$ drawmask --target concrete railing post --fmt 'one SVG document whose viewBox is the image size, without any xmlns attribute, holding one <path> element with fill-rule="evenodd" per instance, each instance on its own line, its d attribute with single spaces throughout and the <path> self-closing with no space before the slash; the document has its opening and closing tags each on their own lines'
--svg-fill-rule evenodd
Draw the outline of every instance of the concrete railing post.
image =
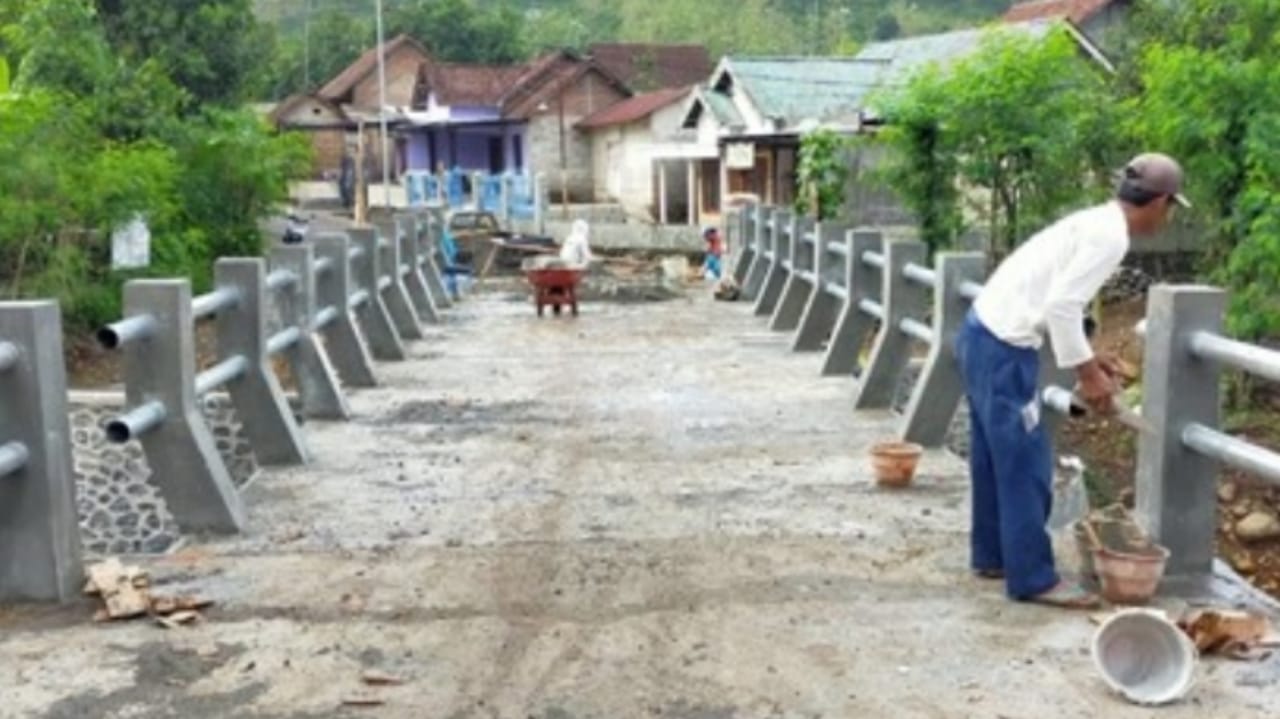
<svg viewBox="0 0 1280 719">
<path fill-rule="evenodd" d="M 419 248 L 417 254 L 422 272 L 432 299 L 437 310 L 452 307 L 452 299 L 447 290 L 443 277 L 442 267 L 446 260 L 440 248 L 443 235 L 445 219 L 442 212 L 429 211 L 420 215 L 416 240 Z"/>
<path fill-rule="evenodd" d="M 897 390 L 899 381 L 911 358 L 912 338 L 901 329 L 900 324 L 904 319 L 923 317 L 929 310 L 931 290 L 907 279 L 903 271 L 908 263 L 924 264 L 927 256 L 927 247 L 923 242 L 912 240 L 899 240 L 888 243 L 884 255 L 883 279 L 884 287 L 882 306 L 884 319 L 867 367 L 860 380 L 854 402 L 855 409 L 885 409 L 891 407 Z"/>
<path fill-rule="evenodd" d="M 422 270 L 420 260 L 421 248 L 417 240 L 417 219 L 413 215 L 401 214 L 395 217 L 395 241 L 399 249 L 398 261 L 405 286 L 419 319 L 424 322 L 434 324 L 439 322 L 440 318 Z"/>
<path fill-rule="evenodd" d="M 795 239 L 796 218 L 794 212 L 778 209 L 773 214 L 773 243 L 769 266 L 757 297 L 754 313 L 758 316 L 770 316 L 774 311 L 790 273 L 790 262 L 791 248 Z"/>
<path fill-rule="evenodd" d="M 736 254 L 731 276 L 741 289 L 746 280 L 748 272 L 758 252 L 756 244 L 757 236 L 756 228 L 758 223 L 759 204 L 751 203 L 743 206 L 739 214 L 738 231 L 734 248 Z"/>
<path fill-rule="evenodd" d="M 1183 432 L 1190 423 L 1216 428 L 1221 424 L 1220 364 L 1195 357 L 1191 350 L 1191 337 L 1198 332 L 1221 334 L 1226 301 L 1225 293 L 1217 288 L 1157 285 L 1149 291 L 1144 355 L 1142 416 L 1151 424 L 1155 434 L 1142 434 L 1139 445 L 1136 479 L 1136 507 L 1139 520 L 1155 540 L 1171 550 L 1165 573 L 1170 576 L 1204 575 L 1211 572 L 1216 546 L 1216 491 L 1217 461 L 1188 448 L 1183 441 Z"/>
<path fill-rule="evenodd" d="M 190 283 L 184 279 L 131 280 L 124 286 L 124 313 L 126 318 L 149 316 L 155 327 L 146 337 L 137 341 L 124 343 L 123 363 L 127 405 L 131 408 L 130 417 L 150 406 L 160 413 L 154 428 L 130 427 L 125 431 L 108 432 L 115 440 L 140 439 L 155 482 L 179 526 L 188 531 L 238 532 L 244 525 L 243 503 L 198 405 L 196 389 L 194 321 Z M 129 423 L 121 421 L 120 431 Z"/>
<path fill-rule="evenodd" d="M 801 318 L 793 344 L 793 351 L 810 352 L 821 350 L 830 335 L 838 317 L 840 308 L 840 299 L 826 288 L 830 286 L 842 286 L 845 279 L 845 265 L 831 250 L 832 246 L 844 242 L 849 228 L 832 223 L 819 223 L 814 229 L 814 288 Z"/>
<path fill-rule="evenodd" d="M 217 288 L 235 290 L 240 300 L 215 315 L 219 360 L 240 357 L 247 361 L 247 368 L 239 378 L 227 384 L 227 390 L 259 463 L 265 465 L 303 464 L 308 460 L 309 454 L 287 399 L 271 366 L 271 357 L 268 351 L 266 265 L 262 258 L 221 258 L 215 262 L 214 272 Z"/>
<path fill-rule="evenodd" d="M 961 286 L 966 282 L 981 282 L 985 267 L 983 253 L 939 253 L 935 265 L 936 274 L 933 303 L 933 326 L 935 338 L 921 375 L 913 390 L 907 410 L 902 434 L 905 440 L 929 447 L 942 446 L 965 391 L 963 380 L 954 351 L 955 339 L 969 311 L 971 302 L 961 294 Z"/>
<path fill-rule="evenodd" d="M 883 234 L 873 230 L 853 230 L 847 233 L 846 248 L 847 254 L 844 283 L 847 298 L 829 342 L 822 372 L 823 376 L 850 376 L 859 366 L 859 356 L 864 343 L 875 327 L 877 319 L 865 312 L 861 306 L 863 300 L 880 301 L 884 282 L 879 269 L 867 265 L 859 259 L 867 252 L 882 252 L 884 245 Z"/>
<path fill-rule="evenodd" d="M 8 358 L 0 358 L 0 451 L 10 457 L 6 468 L 0 470 L 0 600 L 69 601 L 80 594 L 83 583 L 82 552 L 76 500 L 76 485 L 71 463 L 71 441 L 66 403 L 67 391 L 60 309 L 55 301 L 0 303 L 0 353 Z"/>
<path fill-rule="evenodd" d="M 775 210 L 772 206 L 757 205 L 755 229 L 754 253 L 744 281 L 740 289 L 743 299 L 754 301 L 759 295 L 772 263 L 770 255 L 774 252 L 776 232 Z"/>
<path fill-rule="evenodd" d="M 375 231 L 377 238 L 379 273 L 379 284 L 384 302 L 400 336 L 407 340 L 421 339 L 424 337 L 419 318 L 401 272 L 401 259 L 400 246 L 397 239 L 385 237 L 379 232 Z"/>
<path fill-rule="evenodd" d="M 325 270 L 317 272 L 316 282 L 317 308 L 314 325 L 323 335 L 328 355 L 343 382 L 350 387 L 372 387 L 378 384 L 372 356 L 366 341 L 354 318 L 351 304 L 354 293 L 351 269 L 349 237 L 345 234 L 323 234 L 315 237 L 314 242 L 320 261 L 325 262 Z"/>
<path fill-rule="evenodd" d="M 407 355 L 397 328 L 385 304 L 380 283 L 382 276 L 380 270 L 378 237 L 372 229 L 358 228 L 347 231 L 358 254 L 352 261 L 356 282 L 366 299 L 355 310 L 373 355 L 377 359 L 385 361 L 398 361 L 406 359 Z"/>
<path fill-rule="evenodd" d="M 792 223 L 792 236 L 789 242 L 789 257 L 784 267 L 789 267 L 782 290 L 770 323 L 770 329 L 776 331 L 794 331 L 798 328 L 817 280 L 814 261 L 814 252 L 817 241 L 815 234 L 815 222 L 809 217 L 795 216 Z"/>
<path fill-rule="evenodd" d="M 308 418 L 332 420 L 344 420 L 350 418 L 350 409 L 333 365 L 316 332 L 315 324 L 317 312 L 317 285 L 314 248 L 310 244 L 279 246 L 273 249 L 271 264 L 273 270 L 282 270 L 292 273 L 298 280 L 281 296 L 282 318 L 285 325 L 296 329 L 300 337 L 299 341 L 291 347 L 285 353 L 298 386 L 304 414 Z"/>
</svg>

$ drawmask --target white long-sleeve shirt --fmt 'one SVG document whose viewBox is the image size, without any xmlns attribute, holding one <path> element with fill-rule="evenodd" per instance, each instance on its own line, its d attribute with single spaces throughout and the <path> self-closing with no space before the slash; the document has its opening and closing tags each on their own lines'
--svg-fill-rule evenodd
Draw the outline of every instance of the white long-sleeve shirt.
<svg viewBox="0 0 1280 719">
<path fill-rule="evenodd" d="M 1111 274 L 1118 268 L 1129 248 L 1129 234 L 1126 220 L 1119 204 L 1113 201 L 1071 214 L 1033 236 L 1006 258 L 986 283 L 973 306 L 978 318 L 998 339 L 1014 346 L 1039 349 L 1047 332 L 1059 368 L 1074 368 L 1094 357 L 1083 327 L 1084 310 Z"/>
</svg>

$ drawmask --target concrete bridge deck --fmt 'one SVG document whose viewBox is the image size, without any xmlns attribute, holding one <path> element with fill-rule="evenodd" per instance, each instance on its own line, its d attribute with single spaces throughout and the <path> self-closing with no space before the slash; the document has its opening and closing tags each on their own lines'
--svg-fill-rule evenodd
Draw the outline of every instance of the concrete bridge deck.
<svg viewBox="0 0 1280 719">
<path fill-rule="evenodd" d="M 703 297 L 654 305 L 586 305 L 580 320 L 536 320 L 531 306 L 490 295 L 467 300 L 404 364 L 381 365 L 385 386 L 353 395 L 355 422 L 305 427 L 317 460 L 303 469 L 265 472 L 247 491 L 252 527 L 238 538 L 192 541 L 175 555 L 143 561 L 161 592 L 194 591 L 219 602 L 196 627 L 165 630 L 145 621 L 95 626 L 89 606 L 0 611 L 0 717 L 500 717 L 504 719 L 838 717 L 1154 717 L 1110 695 L 1094 672 L 1087 650 L 1094 627 L 1086 615 L 1006 602 L 999 586 L 973 579 L 966 570 L 966 480 L 961 462 L 941 452 L 927 457 L 915 488 L 898 493 L 874 488 L 863 455 L 870 442 L 895 431 L 891 418 L 849 411 L 850 383 L 818 378 L 818 357 L 793 355 L 740 306 L 714 305 Z M 1280 659 L 1257 664 L 1207 660 L 1191 699 L 1157 713 L 1162 717 L 1259 717 L 1280 715 Z M 371 668 L 405 679 L 402 686 L 363 689 L 360 674 Z M 386 703 L 362 709 L 341 706 L 344 698 L 373 694 Z"/>
</svg>

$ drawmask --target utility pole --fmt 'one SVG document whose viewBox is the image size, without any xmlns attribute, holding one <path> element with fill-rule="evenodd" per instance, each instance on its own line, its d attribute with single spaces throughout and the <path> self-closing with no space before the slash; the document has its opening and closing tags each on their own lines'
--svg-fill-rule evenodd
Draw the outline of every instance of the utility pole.
<svg viewBox="0 0 1280 719">
<path fill-rule="evenodd" d="M 312 92 L 310 65 L 310 30 L 311 0 L 305 0 L 304 11 L 304 87 L 306 92 Z"/>
<path fill-rule="evenodd" d="M 386 102 L 385 46 L 384 37 L 383 14 L 383 0 L 376 0 L 376 17 L 378 50 L 379 102 L 379 114 L 381 138 L 381 157 L 384 197 L 384 205 L 388 210 L 391 206 L 390 195 L 389 151 L 388 131 L 386 113 Z"/>
</svg>

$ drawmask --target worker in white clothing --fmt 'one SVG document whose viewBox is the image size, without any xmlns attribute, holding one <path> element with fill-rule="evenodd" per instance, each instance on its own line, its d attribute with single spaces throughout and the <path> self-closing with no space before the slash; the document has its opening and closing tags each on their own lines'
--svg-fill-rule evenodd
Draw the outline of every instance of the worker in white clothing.
<svg viewBox="0 0 1280 719">
<path fill-rule="evenodd" d="M 559 258 L 572 267 L 586 267 L 593 259 L 589 241 L 589 225 L 585 220 L 579 219 L 574 221 L 570 234 L 562 245 Z"/>
<path fill-rule="evenodd" d="M 1133 158 L 1120 175 L 1112 201 L 1068 215 L 1026 241 L 1005 259 L 986 283 L 956 339 L 956 352 L 964 379 L 972 424 L 970 467 L 972 489 L 971 566 L 980 577 L 1003 580 L 1010 598 L 1072 608 L 1097 607 L 1097 597 L 1079 586 L 1063 581 L 1057 573 L 1046 526 L 1052 503 L 1052 461 L 1049 439 L 1042 423 L 1038 389 L 1039 349 L 1047 334 L 1058 367 L 1073 369 L 1078 379 L 1078 395 L 1097 412 L 1109 413 L 1117 390 L 1115 360 L 1094 354 L 1084 331 L 1085 308 L 1119 265 L 1129 248 L 1130 238 L 1153 235 L 1167 224 L 1175 204 L 1188 205 L 1182 194 L 1183 173 L 1177 162 L 1165 155 L 1150 153 Z"/>
</svg>

